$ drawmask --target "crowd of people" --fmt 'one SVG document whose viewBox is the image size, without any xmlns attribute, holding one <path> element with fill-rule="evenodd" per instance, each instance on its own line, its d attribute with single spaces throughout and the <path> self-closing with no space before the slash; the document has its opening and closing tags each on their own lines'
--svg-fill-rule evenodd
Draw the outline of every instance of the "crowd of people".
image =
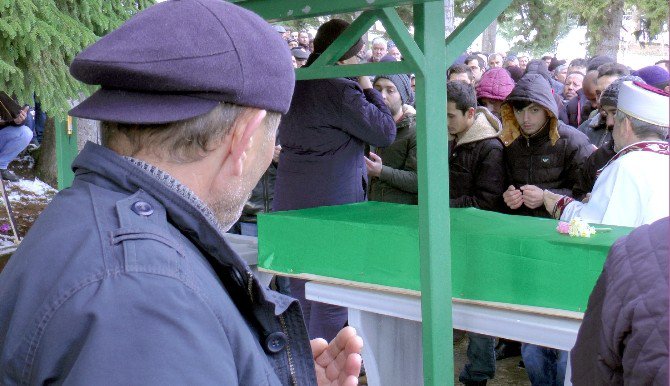
<svg viewBox="0 0 670 386">
<path fill-rule="evenodd" d="M 636 227 L 668 217 L 668 121 L 669 61 L 661 61 L 635 70 L 606 56 L 561 60 L 550 54 L 535 59 L 526 54 L 510 54 L 469 52 L 461 55 L 447 71 L 447 108 L 449 145 L 450 207 L 472 207 L 511 214 L 568 220 L 579 217 L 591 223 Z M 277 185 L 264 191 L 265 209 L 286 210 L 373 200 L 409 204 L 418 203 L 415 112 L 411 73 L 347 79 L 298 81 L 289 112 L 280 124 L 278 138 L 281 151 L 268 173 L 277 178 Z M 495 376 L 495 360 L 519 353 L 532 385 L 558 385 L 564 382 L 568 352 L 507 340 L 471 333 L 466 364 L 459 376 L 465 385 L 482 385 Z M 310 337 L 333 338 L 346 320 L 345 308 L 308 301 L 304 297 L 304 281 L 292 279 L 287 292 L 299 299 L 306 316 Z M 339 65 L 402 60 L 402 54 L 393 43 L 378 36 L 367 47 L 361 40 L 340 59 Z M 292 49 L 294 58 L 298 50 L 308 56 L 307 66 L 316 59 L 347 25 L 336 19 L 321 26 L 311 42 Z M 254 217 L 261 207 L 248 205 L 249 211 L 239 224 L 254 227 Z M 572 364 L 578 368 L 596 363 L 580 361 Z M 579 379 L 573 379 L 574 384 L 589 384 Z M 389 114 L 395 124 L 395 135 L 389 120 Z M 273 205 L 272 190 L 277 196 Z M 255 194 L 250 202 L 261 198 Z"/>
<path fill-rule="evenodd" d="M 58 194 L 34 225 L 0 276 L 0 383 L 7 384 L 69 383 L 74 384 L 286 384 L 356 385 L 360 369 L 362 340 L 347 323 L 347 309 L 306 300 L 303 280 L 276 279 L 273 290 L 261 285 L 244 261 L 232 251 L 222 235 L 227 231 L 255 235 L 257 213 L 377 200 L 411 205 L 418 203 L 416 131 L 413 76 L 403 74 L 295 81 L 294 68 L 312 64 L 350 24 L 335 18 L 321 25 L 313 38 L 303 30 L 295 34 L 231 3 L 213 0 L 159 2 L 81 52 L 70 65 L 73 77 L 101 88 L 69 112 L 74 116 L 101 121 L 102 145 L 88 143 L 72 165 L 77 174 L 71 189 Z M 464 54 L 448 71 L 447 96 L 446 104 L 448 147 L 450 207 L 474 207 L 509 214 L 569 220 L 578 216 L 591 223 L 641 227 L 615 245 L 591 297 L 572 357 L 573 384 L 660 384 L 668 378 L 668 287 L 667 280 L 669 76 L 666 61 L 635 70 L 604 56 L 566 62 L 551 55 L 537 59 L 522 55 L 472 53 Z M 519 350 L 532 385 L 563 385 L 568 352 L 524 343 Z M 482 385 L 495 376 L 496 337 L 470 333 L 467 363 L 458 377 L 465 385 Z M 402 51 L 381 37 L 368 46 L 360 39 L 339 58 L 338 65 L 402 60 Z M 174 43 L 161 37 L 176 35 L 199 44 L 177 52 Z M 151 51 L 144 49 L 145 40 L 153 42 Z"/>
</svg>

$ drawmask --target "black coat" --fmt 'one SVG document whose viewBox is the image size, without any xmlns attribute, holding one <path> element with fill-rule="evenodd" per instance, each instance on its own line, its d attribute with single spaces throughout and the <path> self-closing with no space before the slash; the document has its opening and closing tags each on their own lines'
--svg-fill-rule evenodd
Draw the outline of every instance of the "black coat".
<svg viewBox="0 0 670 386">
<path fill-rule="evenodd" d="M 501 124 L 485 108 L 479 108 L 476 121 L 463 138 L 450 142 L 449 173 L 450 207 L 473 207 L 486 210 L 499 211 L 503 208 L 502 195 L 505 189 L 505 173 L 503 161 L 503 145 L 498 136 L 501 131 Z"/>
<path fill-rule="evenodd" d="M 569 100 L 566 106 L 566 110 L 568 118 L 568 125 L 578 128 L 584 121 L 588 119 L 589 114 L 593 111 L 591 104 L 584 94 L 583 89 L 577 90 L 577 96 L 576 96 Z"/>
<path fill-rule="evenodd" d="M 506 147 L 504 152 L 507 181 L 507 185 L 518 187 L 529 184 L 558 194 L 571 196 L 573 188 L 578 178 L 578 172 L 585 160 L 594 150 L 587 137 L 576 129 L 558 120 L 558 109 L 553 95 L 546 82 L 538 75 L 528 74 L 520 80 L 501 108 L 503 127 L 501 138 Z M 544 107 L 549 113 L 549 118 L 545 127 L 535 134 L 529 137 L 523 135 L 515 118 L 511 104 L 511 100 L 522 100 L 534 102 Z M 513 214 L 546 217 L 551 217 L 543 206 L 533 209 L 523 205 L 516 210 L 506 209 Z"/>
<path fill-rule="evenodd" d="M 585 161 L 578 174 L 578 179 L 573 189 L 573 197 L 581 200 L 586 194 L 591 192 L 595 183 L 597 171 L 604 167 L 610 159 L 616 155 L 616 151 L 614 149 L 614 144 L 613 140 L 610 140 L 591 154 Z"/>
<path fill-rule="evenodd" d="M 560 137 L 554 145 L 551 144 L 548 127 L 530 138 L 520 137 L 513 143 L 505 149 L 505 158 L 506 172 L 508 185 L 513 185 L 517 188 L 527 184 L 534 185 L 542 189 L 547 189 L 558 194 L 571 196 L 573 188 L 578 179 L 578 172 L 585 160 L 593 150 L 584 134 L 561 122 L 558 127 Z M 509 213 L 542 217 L 551 217 L 543 205 L 533 210 L 525 206 L 521 207 Z"/>
</svg>

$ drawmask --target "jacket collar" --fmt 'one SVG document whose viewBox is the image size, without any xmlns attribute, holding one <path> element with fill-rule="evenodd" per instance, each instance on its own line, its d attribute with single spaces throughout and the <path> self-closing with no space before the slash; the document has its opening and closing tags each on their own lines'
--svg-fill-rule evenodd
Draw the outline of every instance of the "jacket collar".
<svg viewBox="0 0 670 386">
<path fill-rule="evenodd" d="M 250 286 L 249 281 L 253 276 L 249 267 L 231 248 L 224 238 L 222 230 L 209 208 L 197 198 L 194 193 L 171 176 L 148 164 L 127 159 L 111 150 L 88 141 L 83 149 L 74 161 L 72 166 L 77 179 L 88 181 L 112 190 L 133 193 L 141 189 L 151 196 L 164 206 L 168 220 L 174 226 L 204 253 L 210 256 L 210 263 L 217 263 L 228 269 L 234 269 L 247 277 L 242 278 L 245 286 Z M 275 303 L 275 314 L 283 313 L 290 304 L 282 299 L 268 300 L 264 292 L 264 299 Z"/>
<path fill-rule="evenodd" d="M 495 138 L 499 136 L 502 131 L 502 124 L 498 120 L 489 110 L 484 107 L 477 107 L 476 112 L 475 120 L 472 126 L 460 137 L 456 137 L 455 147 L 456 146 L 479 141 L 490 138 Z"/>
</svg>

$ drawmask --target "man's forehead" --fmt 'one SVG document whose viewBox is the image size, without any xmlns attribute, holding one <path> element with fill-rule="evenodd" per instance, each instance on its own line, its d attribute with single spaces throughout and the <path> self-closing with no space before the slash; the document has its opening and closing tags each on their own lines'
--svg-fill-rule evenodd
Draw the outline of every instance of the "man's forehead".
<svg viewBox="0 0 670 386">
<path fill-rule="evenodd" d="M 379 87 L 389 88 L 391 87 L 396 88 L 395 84 L 390 80 L 385 78 L 380 78 L 375 81 L 375 86 L 381 86 Z"/>
</svg>

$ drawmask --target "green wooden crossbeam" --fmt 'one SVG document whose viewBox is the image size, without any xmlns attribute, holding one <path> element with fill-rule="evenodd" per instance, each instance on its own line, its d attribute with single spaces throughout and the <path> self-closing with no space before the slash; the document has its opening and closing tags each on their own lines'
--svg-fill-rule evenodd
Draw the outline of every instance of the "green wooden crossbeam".
<svg viewBox="0 0 670 386">
<path fill-rule="evenodd" d="M 339 0 L 335 1 L 311 0 L 227 0 L 240 5 L 258 14 L 270 22 L 274 22 L 286 20 L 293 20 L 311 17 L 372 10 L 382 8 L 421 3 L 432 0 Z"/>
<path fill-rule="evenodd" d="M 371 63 L 348 65 L 338 66 L 338 65 L 318 67 L 304 67 L 296 70 L 296 79 L 300 80 L 315 79 L 322 79 L 340 77 L 349 77 L 367 75 L 407 74 L 416 72 L 414 67 L 408 63 L 400 62 L 384 62 L 380 63 Z"/>
<path fill-rule="evenodd" d="M 447 67 L 452 65 L 458 56 L 462 54 L 483 31 L 511 4 L 512 0 L 483 0 L 468 16 L 445 40 L 446 44 L 447 59 L 446 61 Z"/>
<path fill-rule="evenodd" d="M 419 48 L 414 39 L 409 33 L 406 27 L 396 12 L 394 8 L 384 8 L 376 12 L 379 16 L 379 20 L 381 21 L 387 32 L 393 41 L 399 48 L 403 55 L 404 61 L 406 61 L 415 68 L 414 74 L 422 72 L 423 64 L 425 60 L 423 52 Z"/>
</svg>

